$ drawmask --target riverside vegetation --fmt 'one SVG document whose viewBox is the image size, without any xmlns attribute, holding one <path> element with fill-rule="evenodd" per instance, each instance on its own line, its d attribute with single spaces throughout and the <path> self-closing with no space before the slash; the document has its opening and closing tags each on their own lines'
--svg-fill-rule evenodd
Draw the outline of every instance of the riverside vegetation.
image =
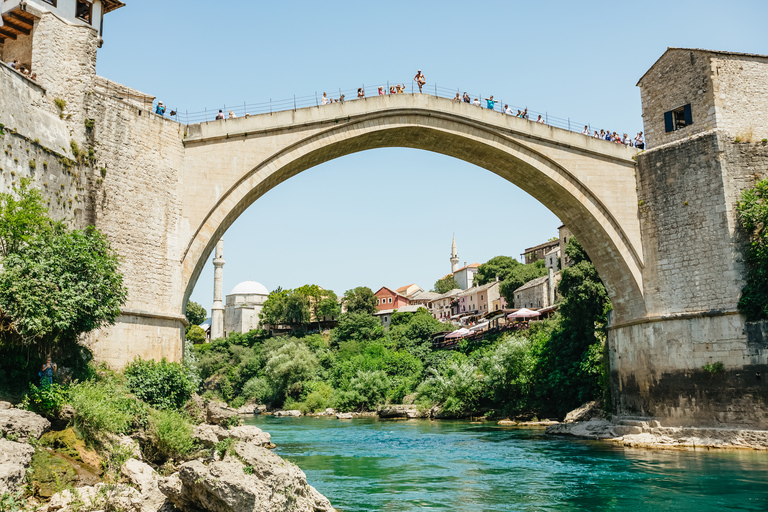
<svg viewBox="0 0 768 512">
<path fill-rule="evenodd" d="M 367 411 L 384 404 L 415 403 L 425 409 L 437 408 L 443 417 L 461 417 L 471 415 L 561 417 L 584 402 L 607 396 L 608 388 L 604 356 L 606 316 L 611 307 L 606 292 L 594 267 L 576 239 L 572 238 L 566 250 L 574 265 L 562 270 L 560 313 L 553 319 L 533 323 L 530 329 L 512 334 L 490 336 L 478 344 L 461 343 L 457 351 L 432 350 L 431 338 L 434 333 L 455 328 L 435 320 L 425 309 L 411 314 L 394 312 L 388 332 L 371 313 L 375 312 L 375 297 L 369 288 L 362 287 L 348 291 L 343 298 L 349 311 L 340 315 L 338 326 L 325 336 L 317 333 L 285 337 L 270 337 L 262 331 L 255 330 L 245 334 L 234 333 L 226 338 L 195 346 L 205 396 L 221 398 L 236 408 L 248 402 L 311 413 L 333 408 L 342 411 Z M 281 291 L 271 293 L 264 308 L 270 315 L 284 307 L 276 307 L 275 302 L 301 294 Z M 504 263 L 502 256 L 490 261 L 495 264 Z M 294 316 L 310 317 L 308 313 Z"/>
</svg>

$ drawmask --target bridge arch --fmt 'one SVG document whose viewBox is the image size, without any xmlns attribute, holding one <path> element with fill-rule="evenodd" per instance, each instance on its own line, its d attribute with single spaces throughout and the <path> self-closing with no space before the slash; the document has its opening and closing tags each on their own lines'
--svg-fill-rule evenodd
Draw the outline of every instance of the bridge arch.
<svg viewBox="0 0 768 512">
<path fill-rule="evenodd" d="M 182 252 L 182 285 L 184 306 L 218 239 L 253 202 L 285 180 L 322 163 L 360 151 L 391 147 L 415 148 L 451 156 L 487 169 L 523 189 L 557 215 L 581 241 L 605 282 L 618 318 L 635 318 L 643 315 L 642 261 L 637 216 L 637 198 L 631 150 L 574 133 L 439 98 L 408 94 L 401 97 L 370 98 L 373 108 L 362 101 L 319 107 L 303 118 L 294 112 L 284 120 L 260 117 L 192 126 L 186 144 L 184 180 L 193 192 L 181 196 L 188 233 Z M 201 199 L 200 192 L 206 190 L 214 192 Z M 196 207 L 185 208 L 192 201 Z"/>
</svg>

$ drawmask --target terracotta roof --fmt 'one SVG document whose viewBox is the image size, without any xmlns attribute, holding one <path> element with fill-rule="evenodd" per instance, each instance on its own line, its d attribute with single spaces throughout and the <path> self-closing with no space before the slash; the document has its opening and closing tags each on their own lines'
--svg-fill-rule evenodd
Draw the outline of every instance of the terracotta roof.
<svg viewBox="0 0 768 512">
<path fill-rule="evenodd" d="M 484 291 L 491 288 L 495 285 L 499 285 L 501 283 L 498 281 L 493 281 L 484 285 L 470 288 L 460 293 L 459 296 L 468 296 L 480 292 Z"/>
<path fill-rule="evenodd" d="M 390 289 L 389 288 L 384 286 L 379 289 L 374 295 L 378 296 L 378 295 L 382 290 L 386 290 L 392 294 L 403 298 L 407 300 L 407 297 Z"/>
<path fill-rule="evenodd" d="M 457 272 L 459 272 L 468 268 L 477 268 L 482 265 L 478 263 L 474 263 L 469 265 L 468 265 L 459 269 L 455 272 L 453 274 L 449 274 L 447 275 L 452 275 L 456 273 Z"/>
</svg>

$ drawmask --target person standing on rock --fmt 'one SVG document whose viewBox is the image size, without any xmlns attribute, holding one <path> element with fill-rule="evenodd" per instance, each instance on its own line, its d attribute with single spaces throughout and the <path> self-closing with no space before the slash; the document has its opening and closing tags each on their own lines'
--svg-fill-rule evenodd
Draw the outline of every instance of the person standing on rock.
<svg viewBox="0 0 768 512">
<path fill-rule="evenodd" d="M 57 364 L 53 363 L 51 358 L 52 357 L 48 356 L 46 362 L 42 367 L 41 371 L 38 373 L 41 378 L 41 386 L 50 386 L 53 382 L 53 373 L 57 371 Z"/>
</svg>

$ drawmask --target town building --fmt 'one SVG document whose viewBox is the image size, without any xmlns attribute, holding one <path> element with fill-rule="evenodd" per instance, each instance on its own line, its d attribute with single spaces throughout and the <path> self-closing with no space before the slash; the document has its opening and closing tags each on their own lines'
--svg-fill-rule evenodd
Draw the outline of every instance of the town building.
<svg viewBox="0 0 768 512">
<path fill-rule="evenodd" d="M 250 280 L 237 284 L 226 297 L 226 303 L 224 313 L 224 335 L 227 336 L 233 332 L 244 333 L 248 332 L 259 327 L 259 315 L 263 309 L 265 301 L 267 300 L 269 293 L 265 286 L 260 283 Z"/>
<path fill-rule="evenodd" d="M 765 85 L 768 80 L 768 56 L 743 53 L 682 48 L 669 48 L 638 81 L 641 97 L 646 148 L 653 148 L 673 142 L 689 139 L 694 135 L 717 130 L 729 133 L 736 143 L 758 142 L 768 137 L 768 90 Z"/>
<path fill-rule="evenodd" d="M 377 298 L 377 309 L 380 311 L 388 309 L 398 309 L 403 307 L 409 305 L 409 301 L 407 297 L 392 290 L 386 287 L 381 287 L 375 294 Z"/>
<path fill-rule="evenodd" d="M 416 294 L 416 293 L 425 291 L 422 288 L 415 284 L 406 285 L 401 287 L 396 290 L 397 293 L 402 295 L 410 299 L 412 295 Z"/>
<path fill-rule="evenodd" d="M 46 62 L 42 55 L 45 51 L 44 45 L 50 45 L 51 25 L 40 26 L 39 22 L 45 14 L 52 14 L 61 21 L 73 26 L 85 26 L 93 28 L 101 39 L 103 32 L 103 23 L 104 15 L 125 6 L 123 2 L 116 0 L 4 0 L 0 5 L 3 23 L 0 29 L 0 61 L 7 62 L 18 60 L 20 65 L 40 75 L 48 71 L 47 66 L 58 64 L 54 61 Z"/>
<path fill-rule="evenodd" d="M 382 326 L 386 329 L 390 328 L 391 323 L 392 315 L 397 312 L 406 313 L 414 313 L 420 309 L 427 309 L 421 305 L 406 305 L 401 308 L 397 309 L 387 309 L 381 310 L 374 314 L 380 321 Z"/>
<path fill-rule="evenodd" d="M 431 305 L 430 312 L 432 313 L 433 317 L 439 320 L 447 321 L 454 315 L 458 313 L 458 302 L 457 295 L 463 291 L 459 289 L 454 289 L 440 295 L 431 300 Z"/>
<path fill-rule="evenodd" d="M 498 300 L 500 296 L 499 290 L 500 286 L 500 282 L 498 280 L 484 285 L 471 288 L 460 293 L 457 296 L 459 303 L 459 314 L 461 317 L 487 313 L 492 306 L 494 300 Z"/>
<path fill-rule="evenodd" d="M 567 255 L 565 250 L 568 242 L 573 235 L 571 231 L 564 225 L 561 225 L 558 229 L 559 240 L 560 262 L 560 269 L 566 268 L 572 266 L 572 261 Z"/>
<path fill-rule="evenodd" d="M 545 255 L 560 244 L 559 239 L 555 239 L 538 245 L 533 247 L 528 248 L 521 254 L 521 258 L 524 259 L 524 264 L 530 264 L 535 262 L 535 261 L 543 259 Z"/>
<path fill-rule="evenodd" d="M 436 298 L 440 297 L 440 293 L 424 291 L 420 291 L 408 297 L 410 305 L 416 304 L 425 306 L 431 313 L 432 307 L 432 303 Z"/>
<path fill-rule="evenodd" d="M 464 267 L 457 269 L 457 271 L 453 273 L 454 279 L 461 290 L 466 290 L 472 288 L 474 284 L 474 279 L 480 266 L 479 262 L 468 265 L 465 263 Z"/>
</svg>

